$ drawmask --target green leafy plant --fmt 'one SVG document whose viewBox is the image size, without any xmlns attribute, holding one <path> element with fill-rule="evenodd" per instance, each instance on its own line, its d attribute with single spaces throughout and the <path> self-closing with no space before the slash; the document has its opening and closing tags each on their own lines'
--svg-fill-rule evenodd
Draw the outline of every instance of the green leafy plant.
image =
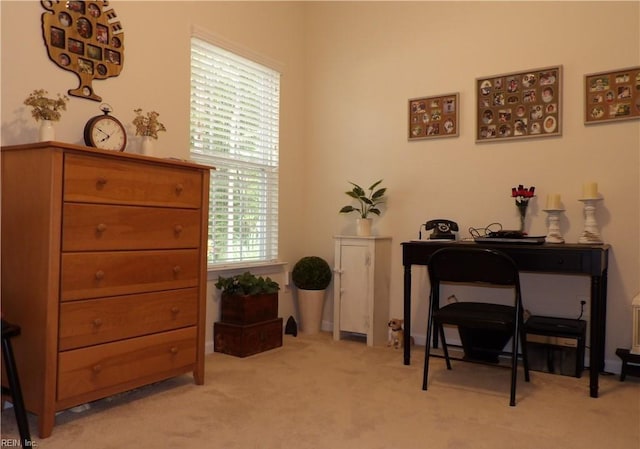
<svg viewBox="0 0 640 449">
<path fill-rule="evenodd" d="M 340 213 L 345 213 L 358 212 L 361 218 L 368 218 L 368 214 L 374 214 L 379 216 L 381 212 L 378 206 L 386 201 L 386 188 L 376 188 L 381 184 L 382 179 L 371 185 L 368 189 L 368 193 L 360 186 L 352 182 L 349 183 L 353 185 L 353 190 L 345 192 L 349 197 L 355 199 L 358 203 L 358 208 L 348 204 L 340 209 Z"/>
<path fill-rule="evenodd" d="M 220 276 L 214 286 L 221 290 L 223 294 L 230 295 L 253 295 L 273 293 L 278 292 L 280 288 L 278 283 L 274 281 L 269 277 L 257 276 L 247 271 L 241 274 L 230 277 L 224 277 Z"/>
<path fill-rule="evenodd" d="M 291 274 L 294 285 L 300 289 L 307 290 L 323 290 L 328 287 L 332 278 L 332 272 L 328 263 L 320 257 L 316 256 L 307 256 L 302 258 L 295 264 Z"/>
<path fill-rule="evenodd" d="M 25 100 L 24 104 L 32 107 L 32 115 L 36 121 L 42 120 L 59 121 L 61 117 L 61 110 L 66 110 L 66 104 L 69 100 L 68 96 L 63 96 L 58 93 L 56 98 L 50 98 L 46 97 L 47 91 L 43 89 L 34 90 Z"/>
</svg>

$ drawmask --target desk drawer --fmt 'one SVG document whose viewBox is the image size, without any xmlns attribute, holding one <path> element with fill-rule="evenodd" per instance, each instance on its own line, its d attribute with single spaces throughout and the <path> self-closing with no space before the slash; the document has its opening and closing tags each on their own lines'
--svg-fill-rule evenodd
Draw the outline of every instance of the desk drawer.
<svg viewBox="0 0 640 449">
<path fill-rule="evenodd" d="M 188 250 L 129 251 L 109 252 L 66 253 L 62 255 L 61 296 L 62 301 L 94 298 L 193 287 L 198 286 L 199 276 L 199 250 Z"/>
<path fill-rule="evenodd" d="M 584 255 L 576 252 L 564 251 L 553 254 L 547 253 L 541 257 L 540 253 L 531 252 L 513 253 L 510 254 L 521 271 L 551 272 L 583 273 L 585 268 L 584 265 Z"/>
<path fill-rule="evenodd" d="M 200 211 L 196 209 L 181 209 L 73 203 L 65 203 L 63 210 L 63 236 L 62 247 L 63 251 L 117 250 L 140 249 L 195 248 L 199 245 L 200 233 Z"/>
<path fill-rule="evenodd" d="M 104 157 L 69 154 L 65 156 L 64 173 L 64 200 L 75 202 L 104 203 L 193 208 L 199 208 L 202 197 L 202 178 L 199 172 L 156 164 L 143 164 L 136 161 L 121 160 Z"/>
<path fill-rule="evenodd" d="M 183 329 L 75 350 L 59 353 L 57 396 L 59 401 L 123 384 L 132 383 L 147 376 L 157 376 L 161 373 L 173 371 L 196 364 L 196 327 Z"/>
<path fill-rule="evenodd" d="M 197 321 L 197 289 L 193 288 L 173 291 L 76 301 L 62 303 L 60 310 L 59 349 L 61 351 L 171 330 L 195 325 Z"/>
</svg>

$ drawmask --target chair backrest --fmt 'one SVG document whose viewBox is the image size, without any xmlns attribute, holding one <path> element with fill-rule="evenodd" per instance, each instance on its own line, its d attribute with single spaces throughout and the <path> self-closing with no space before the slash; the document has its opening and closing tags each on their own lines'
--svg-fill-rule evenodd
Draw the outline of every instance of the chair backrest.
<svg viewBox="0 0 640 449">
<path fill-rule="evenodd" d="M 441 282 L 483 283 L 508 286 L 514 286 L 519 292 L 519 276 L 518 269 L 514 261 L 505 253 L 492 249 L 468 247 L 454 247 L 450 248 L 443 248 L 433 253 L 428 263 L 429 276 L 432 286 L 437 285 Z"/>
</svg>

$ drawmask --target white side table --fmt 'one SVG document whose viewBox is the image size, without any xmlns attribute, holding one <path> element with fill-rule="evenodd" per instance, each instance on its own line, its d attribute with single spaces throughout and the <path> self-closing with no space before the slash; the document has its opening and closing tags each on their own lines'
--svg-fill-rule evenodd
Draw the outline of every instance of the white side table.
<svg viewBox="0 0 640 449">
<path fill-rule="evenodd" d="M 333 339 L 340 340 L 342 331 L 366 335 L 368 346 L 386 344 L 388 335 L 390 270 L 391 237 L 371 236 L 366 237 L 346 236 L 335 236 L 334 297 Z"/>
</svg>

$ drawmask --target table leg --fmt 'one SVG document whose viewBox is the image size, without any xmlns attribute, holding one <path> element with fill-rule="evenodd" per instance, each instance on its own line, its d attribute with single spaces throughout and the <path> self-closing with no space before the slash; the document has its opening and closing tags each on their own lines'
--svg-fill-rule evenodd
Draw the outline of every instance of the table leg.
<svg viewBox="0 0 640 449">
<path fill-rule="evenodd" d="M 409 344 L 411 335 L 411 265 L 405 265 L 404 268 L 404 317 L 403 315 L 404 323 L 404 364 L 406 365 L 410 365 L 410 353 L 411 345 Z"/>
<path fill-rule="evenodd" d="M 599 392 L 599 376 L 600 372 L 604 372 L 605 366 L 604 360 L 605 344 L 606 314 L 606 269 L 602 276 L 591 276 L 591 316 L 590 343 L 591 347 L 590 356 L 590 396 L 597 399 Z"/>
</svg>

